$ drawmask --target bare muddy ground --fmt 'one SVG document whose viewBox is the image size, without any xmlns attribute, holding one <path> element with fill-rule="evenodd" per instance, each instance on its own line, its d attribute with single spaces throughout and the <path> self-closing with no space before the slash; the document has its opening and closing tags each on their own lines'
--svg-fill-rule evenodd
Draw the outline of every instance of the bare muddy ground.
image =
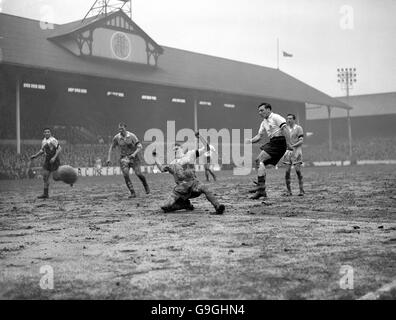
<svg viewBox="0 0 396 320">
<path fill-rule="evenodd" d="M 153 194 L 146 196 L 139 181 L 132 175 L 132 180 L 138 193 L 138 199 L 129 199 L 122 177 L 106 177 L 80 178 L 73 188 L 61 183 L 52 182 L 49 200 L 39 200 L 35 197 L 43 191 L 41 180 L 0 181 L 0 298 L 5 299 L 356 299 L 389 283 L 396 278 L 396 166 L 370 166 L 353 167 L 304 168 L 306 197 L 282 197 L 284 170 L 273 170 L 267 175 L 269 199 L 264 202 L 249 200 L 247 191 L 253 184 L 254 174 L 242 177 L 233 176 L 231 171 L 218 172 L 219 180 L 208 184 L 226 207 L 224 216 L 209 215 L 214 210 L 203 196 L 192 200 L 196 210 L 165 214 L 159 210 L 160 204 L 166 199 L 173 185 L 173 178 L 167 174 L 148 175 Z M 353 267 L 353 289 L 340 289 L 340 269 L 344 264 Z M 54 272 L 54 288 L 45 290 L 40 287 L 41 266 L 51 266 Z M 297 195 L 297 181 L 293 171 L 292 185 Z M 393 289 L 385 298 L 396 299 L 396 293 Z M 204 173 L 198 173 L 202 182 Z"/>
</svg>

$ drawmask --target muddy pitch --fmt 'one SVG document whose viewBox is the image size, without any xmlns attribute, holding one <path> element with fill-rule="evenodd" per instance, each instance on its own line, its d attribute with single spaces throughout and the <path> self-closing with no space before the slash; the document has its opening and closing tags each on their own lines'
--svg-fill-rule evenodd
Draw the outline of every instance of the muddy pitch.
<svg viewBox="0 0 396 320">
<path fill-rule="evenodd" d="M 281 197 L 284 190 L 284 173 L 282 169 L 270 171 L 267 177 L 268 201 L 249 201 L 247 191 L 253 184 L 254 174 L 247 176 L 233 176 L 231 170 L 218 173 L 218 181 L 208 184 L 227 209 L 223 216 L 209 215 L 214 210 L 204 196 L 192 200 L 196 210 L 164 214 L 158 209 L 168 196 L 174 182 L 170 174 L 152 174 L 147 176 L 152 192 L 146 196 L 136 176 L 131 177 L 139 198 L 129 199 L 122 177 L 104 177 L 80 178 L 73 188 L 61 183 L 52 182 L 48 201 L 35 199 L 42 191 L 41 180 L 0 181 L 0 298 L 5 299 L 356 299 L 389 283 L 396 278 L 396 165 L 379 166 L 369 165 L 350 167 L 304 168 L 306 197 L 298 197 L 296 175 L 292 172 L 292 186 L 296 195 L 291 197 Z M 353 270 L 353 289 L 341 289 L 340 284 L 342 266 L 351 266 Z M 41 285 L 48 266 L 53 270 L 53 289 L 43 289 Z M 385 298 L 396 299 L 396 289 Z M 200 180 L 204 181 L 204 173 L 198 173 Z"/>
</svg>

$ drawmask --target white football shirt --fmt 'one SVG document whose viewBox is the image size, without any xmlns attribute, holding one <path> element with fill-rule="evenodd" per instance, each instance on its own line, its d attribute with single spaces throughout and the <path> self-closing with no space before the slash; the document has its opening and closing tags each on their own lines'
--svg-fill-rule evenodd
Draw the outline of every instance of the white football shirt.
<svg viewBox="0 0 396 320">
<path fill-rule="evenodd" d="M 259 133 L 260 135 L 264 134 L 265 131 L 270 139 L 274 137 L 281 136 L 282 136 L 282 134 L 281 130 L 284 125 L 286 125 L 286 119 L 281 116 L 278 114 L 272 112 L 269 116 L 268 118 L 263 120 L 260 126 Z"/>
</svg>

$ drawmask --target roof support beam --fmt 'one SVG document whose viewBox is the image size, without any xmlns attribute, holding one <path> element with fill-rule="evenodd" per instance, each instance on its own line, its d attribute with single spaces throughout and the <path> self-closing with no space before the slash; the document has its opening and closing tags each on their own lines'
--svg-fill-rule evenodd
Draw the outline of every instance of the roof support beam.
<svg viewBox="0 0 396 320">
<path fill-rule="evenodd" d="M 329 144 L 329 153 L 332 153 L 333 149 L 332 138 L 332 129 L 331 112 L 331 107 L 329 106 L 327 106 L 328 112 L 328 128 Z"/>
<path fill-rule="evenodd" d="M 353 152 L 352 151 L 352 135 L 351 122 L 350 111 L 351 110 L 347 109 L 347 119 L 348 131 L 349 149 L 349 159 L 352 163 Z"/>
<path fill-rule="evenodd" d="M 198 100 L 197 95 L 194 95 L 194 131 L 197 132 L 198 130 Z M 198 150 L 199 143 L 199 139 L 197 136 L 197 143 L 196 147 Z"/>
<path fill-rule="evenodd" d="M 17 154 L 20 154 L 21 152 L 21 145 L 20 118 L 20 81 L 19 76 L 17 76 L 16 81 L 16 138 L 17 150 Z"/>
</svg>

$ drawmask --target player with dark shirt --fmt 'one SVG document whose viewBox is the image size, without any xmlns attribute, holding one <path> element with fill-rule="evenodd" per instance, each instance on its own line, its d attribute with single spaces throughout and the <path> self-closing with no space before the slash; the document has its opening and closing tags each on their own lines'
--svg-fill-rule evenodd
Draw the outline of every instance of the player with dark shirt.
<svg viewBox="0 0 396 320">
<path fill-rule="evenodd" d="M 143 147 L 136 135 L 126 130 L 126 125 L 123 123 L 119 123 L 119 133 L 115 135 L 110 146 L 108 154 L 107 165 L 110 165 L 111 161 L 111 154 L 113 149 L 118 146 L 120 149 L 120 164 L 121 170 L 125 180 L 125 182 L 131 194 L 129 198 L 135 198 L 136 194 L 129 176 L 129 171 L 131 167 L 135 173 L 142 183 L 147 194 L 149 194 L 150 190 L 145 177 L 141 171 L 141 155 L 140 151 L 144 148 Z"/>
<path fill-rule="evenodd" d="M 44 128 L 44 137 L 42 141 L 42 145 L 40 151 L 30 157 L 32 160 L 43 154 L 45 155 L 45 160 L 43 166 L 44 191 L 42 195 L 38 196 L 39 199 L 45 199 L 49 197 L 49 178 L 52 172 L 54 180 L 58 180 L 57 171 L 60 165 L 60 160 L 59 155 L 62 149 L 58 142 L 56 138 L 52 136 L 50 128 Z"/>
</svg>

